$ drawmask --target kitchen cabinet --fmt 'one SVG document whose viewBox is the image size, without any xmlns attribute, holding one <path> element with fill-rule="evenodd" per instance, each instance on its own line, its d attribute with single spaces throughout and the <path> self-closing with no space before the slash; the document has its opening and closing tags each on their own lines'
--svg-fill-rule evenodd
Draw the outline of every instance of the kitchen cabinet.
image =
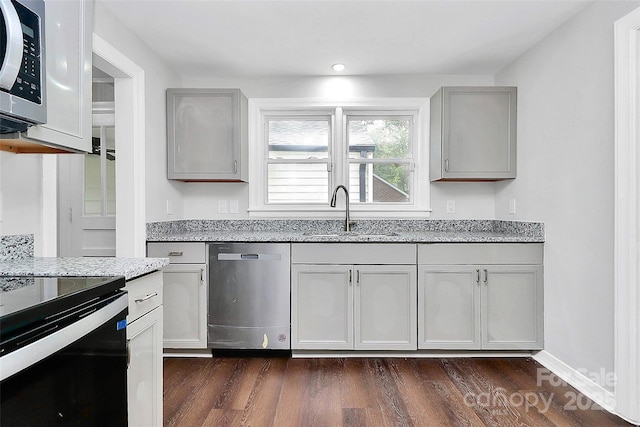
<svg viewBox="0 0 640 427">
<path fill-rule="evenodd" d="M 162 426 L 163 419 L 162 414 L 163 394 L 162 327 L 163 319 L 162 296 L 162 272 L 158 271 L 127 282 L 125 288 L 128 292 L 129 304 L 129 314 L 127 318 L 127 336 L 130 358 L 127 377 L 128 387 L 128 405 L 129 425 L 136 426 Z"/>
<path fill-rule="evenodd" d="M 22 136 L 22 140 L 4 140 L 12 147 L 8 150 L 19 152 L 92 152 L 92 48 L 93 26 L 93 0 L 83 0 L 81 1 L 45 1 L 46 69 L 47 76 L 46 85 L 47 119 L 46 124 L 30 127 Z"/>
<path fill-rule="evenodd" d="M 430 181 L 488 181 L 516 178 L 516 161 L 517 87 L 442 87 L 430 98 Z"/>
<path fill-rule="evenodd" d="M 170 258 L 170 264 L 163 269 L 164 292 L 163 297 L 164 318 L 163 331 L 163 347 L 174 349 L 207 349 L 207 303 L 206 250 L 204 243 L 190 243 L 176 242 L 174 243 L 148 243 L 147 251 L 149 257 Z"/>
<path fill-rule="evenodd" d="M 423 244 L 418 246 L 418 348 L 425 349 L 506 350 L 534 350 L 543 348 L 543 289 L 542 244 L 468 244 Z"/>
<path fill-rule="evenodd" d="M 417 346 L 416 300 L 417 294 L 415 255 L 416 246 L 412 244 L 292 244 L 292 349 L 309 350 L 415 350 Z"/>
<path fill-rule="evenodd" d="M 239 89 L 175 88 L 167 90 L 167 110 L 168 178 L 185 181 L 219 181 L 246 182 L 248 175 L 248 136 L 247 99 Z"/>
</svg>

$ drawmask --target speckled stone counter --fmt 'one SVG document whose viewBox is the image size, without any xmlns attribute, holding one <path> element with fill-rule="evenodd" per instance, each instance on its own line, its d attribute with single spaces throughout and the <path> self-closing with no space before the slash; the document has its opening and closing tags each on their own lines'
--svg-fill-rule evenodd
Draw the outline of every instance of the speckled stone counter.
<svg viewBox="0 0 640 427">
<path fill-rule="evenodd" d="M 156 222 L 147 224 L 147 241 L 154 242 L 187 241 L 216 242 L 393 242 L 426 243 L 444 242 L 453 243 L 475 242 L 534 243 L 544 242 L 544 227 L 543 223 L 512 221 L 484 220 L 358 220 L 350 233 L 343 232 L 343 220 L 182 220 L 180 221 Z"/>
<path fill-rule="evenodd" d="M 0 276 L 123 276 L 129 280 L 160 269 L 164 266 L 169 264 L 169 260 L 165 258 L 123 258 L 101 257 L 71 258 L 59 258 L 32 257 L 0 261 Z"/>
<path fill-rule="evenodd" d="M 18 259 L 28 257 L 33 257 L 34 253 L 34 234 L 23 234 L 21 235 L 14 235 L 0 236 L 0 260 Z"/>
</svg>

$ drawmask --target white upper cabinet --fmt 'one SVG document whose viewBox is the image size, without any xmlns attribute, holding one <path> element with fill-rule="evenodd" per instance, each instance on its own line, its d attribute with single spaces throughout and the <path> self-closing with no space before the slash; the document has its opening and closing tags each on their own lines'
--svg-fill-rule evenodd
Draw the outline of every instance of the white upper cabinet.
<svg viewBox="0 0 640 427">
<path fill-rule="evenodd" d="M 247 165 L 248 161 L 247 151 L 248 133 L 247 110 L 248 106 L 247 99 L 239 89 L 197 89 L 167 89 L 167 108 L 168 178 L 185 181 L 213 181 L 246 182 L 248 175 Z"/>
<path fill-rule="evenodd" d="M 47 124 L 30 127 L 25 134 L 31 141 L 66 151 L 91 152 L 92 139 L 91 127 L 92 101 L 91 87 L 92 79 L 92 45 L 93 23 L 93 0 L 63 1 L 46 0 L 45 5 L 46 48 L 47 96 Z"/>
<path fill-rule="evenodd" d="M 430 181 L 490 181 L 516 178 L 516 119 L 517 87 L 443 87 L 432 96 L 430 102 Z"/>
</svg>

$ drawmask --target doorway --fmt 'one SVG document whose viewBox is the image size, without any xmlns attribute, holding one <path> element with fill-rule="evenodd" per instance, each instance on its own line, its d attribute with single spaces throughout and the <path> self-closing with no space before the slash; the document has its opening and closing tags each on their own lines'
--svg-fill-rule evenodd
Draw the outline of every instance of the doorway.
<svg viewBox="0 0 640 427">
<path fill-rule="evenodd" d="M 640 423 L 640 224 L 640 36 L 640 7 L 616 22 L 615 27 L 615 194 L 615 279 L 615 369 L 616 383 L 615 387 L 616 413 L 634 424 Z"/>
<path fill-rule="evenodd" d="M 92 152 L 84 155 L 76 154 L 60 155 L 58 159 L 59 211 L 59 256 L 68 257 L 78 257 L 95 256 L 112 257 L 116 255 L 116 156 L 114 78 L 94 66 L 92 88 Z"/>
<path fill-rule="evenodd" d="M 115 219 L 115 257 L 144 257 L 146 253 L 145 246 L 146 233 L 145 214 L 145 88 L 145 75 L 142 69 L 94 32 L 93 37 L 93 66 L 113 78 L 114 94 L 114 116 L 116 125 L 114 129 L 115 147 L 115 204 L 117 208 Z M 70 238 L 59 233 L 58 244 L 59 256 L 62 256 L 62 248 Z M 59 208 L 58 223 L 63 223 L 69 212 L 62 212 Z M 58 186 L 58 198 L 61 199 L 66 188 Z M 66 172 L 58 165 L 58 177 Z M 110 148 L 107 143 L 106 155 Z"/>
</svg>

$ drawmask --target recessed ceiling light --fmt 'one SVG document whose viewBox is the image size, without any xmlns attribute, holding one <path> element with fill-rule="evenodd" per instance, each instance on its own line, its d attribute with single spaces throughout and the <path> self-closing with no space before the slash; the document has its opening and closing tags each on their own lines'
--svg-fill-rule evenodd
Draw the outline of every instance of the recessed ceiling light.
<svg viewBox="0 0 640 427">
<path fill-rule="evenodd" d="M 337 64 L 332 65 L 332 69 L 335 71 L 343 71 L 345 69 L 345 65 L 341 63 L 337 63 Z"/>
</svg>

